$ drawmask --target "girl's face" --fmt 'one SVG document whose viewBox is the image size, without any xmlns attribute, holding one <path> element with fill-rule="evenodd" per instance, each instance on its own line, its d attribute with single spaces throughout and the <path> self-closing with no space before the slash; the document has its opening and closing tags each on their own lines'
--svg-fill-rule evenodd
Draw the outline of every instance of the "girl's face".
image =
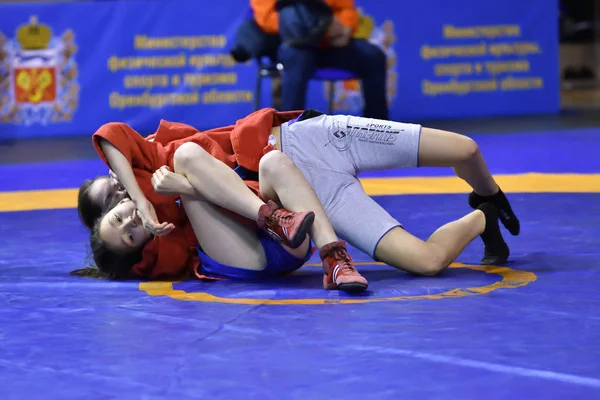
<svg viewBox="0 0 600 400">
<path fill-rule="evenodd" d="M 94 181 L 90 186 L 88 190 L 89 195 L 93 203 L 98 207 L 104 211 L 106 211 L 110 204 L 112 204 L 116 201 L 120 201 L 128 195 L 122 184 L 117 180 L 115 176 L 111 175 L 109 176 L 103 176 L 96 179 Z"/>
<path fill-rule="evenodd" d="M 153 236 L 143 228 L 142 222 L 138 215 L 134 202 L 127 198 L 120 201 L 116 206 L 106 213 L 99 223 L 99 228 L 98 233 L 100 238 L 111 251 L 121 254 L 129 253 L 140 250 Z"/>
</svg>

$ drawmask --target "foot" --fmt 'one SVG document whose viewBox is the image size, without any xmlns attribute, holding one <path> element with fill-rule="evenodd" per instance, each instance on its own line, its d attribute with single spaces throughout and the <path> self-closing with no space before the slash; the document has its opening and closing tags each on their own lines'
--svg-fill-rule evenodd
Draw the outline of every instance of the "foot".
<svg viewBox="0 0 600 400">
<path fill-rule="evenodd" d="M 498 209 L 492 204 L 488 203 L 484 203 L 477 208 L 485 214 L 485 231 L 480 235 L 485 245 L 484 256 L 481 261 L 481 265 L 500 265 L 506 262 L 510 254 L 510 251 L 502 236 L 498 222 Z"/>
<path fill-rule="evenodd" d="M 346 245 L 344 241 L 337 241 L 323 246 L 320 250 L 320 256 L 323 262 L 323 266 L 325 273 L 323 280 L 324 289 L 331 290 L 337 289 L 353 293 L 364 292 L 368 287 L 368 282 L 356 269 L 352 259 L 346 249 Z"/>
<path fill-rule="evenodd" d="M 514 236 L 519 235 L 520 231 L 520 222 L 513 211 L 509 202 L 502 190 L 499 190 L 496 194 L 489 196 L 482 196 L 477 194 L 473 191 L 469 196 L 468 204 L 474 209 L 476 209 L 484 203 L 490 203 L 497 207 L 499 219 L 507 230 Z"/>
<path fill-rule="evenodd" d="M 263 205 L 259 211 L 259 216 L 257 222 L 259 227 L 265 231 L 268 235 L 277 241 L 293 249 L 298 248 L 304 241 L 314 221 L 315 215 L 312 211 L 295 212 L 291 212 L 283 208 L 279 208 L 277 204 L 269 200 L 267 204 Z"/>
</svg>

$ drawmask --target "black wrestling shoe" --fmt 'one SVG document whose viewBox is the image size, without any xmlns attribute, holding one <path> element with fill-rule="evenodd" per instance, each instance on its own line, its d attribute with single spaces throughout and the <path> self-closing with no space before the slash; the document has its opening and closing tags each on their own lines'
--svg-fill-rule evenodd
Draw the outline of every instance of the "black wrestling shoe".
<svg viewBox="0 0 600 400">
<path fill-rule="evenodd" d="M 520 222 L 513 211 L 507 198 L 500 188 L 497 193 L 491 196 L 482 196 L 477 194 L 473 191 L 469 196 L 468 203 L 474 210 L 484 203 L 490 203 L 497 207 L 499 219 L 508 231 L 514 236 L 519 235 L 520 231 Z"/>
<path fill-rule="evenodd" d="M 484 213 L 486 221 L 485 230 L 480 236 L 482 238 L 484 245 L 484 256 L 481 261 L 481 265 L 500 265 L 506 262 L 510 254 L 509 248 L 502 236 L 498 222 L 498 209 L 492 204 L 488 203 L 484 203 L 477 208 Z"/>
</svg>

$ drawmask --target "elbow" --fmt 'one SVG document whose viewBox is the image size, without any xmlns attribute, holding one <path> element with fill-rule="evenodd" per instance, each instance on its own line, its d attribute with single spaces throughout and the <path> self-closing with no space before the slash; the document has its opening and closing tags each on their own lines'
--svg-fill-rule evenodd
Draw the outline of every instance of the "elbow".
<svg viewBox="0 0 600 400">
<path fill-rule="evenodd" d="M 96 134 L 101 134 L 105 132 L 125 131 L 133 129 L 126 124 L 127 123 L 119 122 L 108 122 L 110 123 L 103 124 L 96 132 Z"/>
</svg>

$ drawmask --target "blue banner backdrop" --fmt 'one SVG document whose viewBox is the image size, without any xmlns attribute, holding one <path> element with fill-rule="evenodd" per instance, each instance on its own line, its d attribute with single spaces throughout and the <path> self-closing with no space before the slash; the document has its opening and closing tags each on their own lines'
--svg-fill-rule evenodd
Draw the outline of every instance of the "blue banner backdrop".
<svg viewBox="0 0 600 400">
<path fill-rule="evenodd" d="M 0 4 L 0 137 L 19 137 L 92 134 L 102 123 L 121 120 L 146 133 L 153 132 L 161 118 L 188 123 L 202 129 L 230 124 L 252 111 L 256 70 L 255 63 L 236 64 L 228 53 L 237 28 L 246 15 L 248 0 L 220 0 L 216 8 L 194 0 L 173 1 L 132 1 Z M 357 1 L 361 14 L 361 24 L 356 36 L 368 39 L 382 48 L 388 56 L 388 93 L 391 119 L 414 122 L 435 118 L 544 113 L 559 111 L 558 41 L 557 1 L 542 0 L 489 2 L 470 0 L 411 2 L 392 0 Z M 361 115 L 360 82 L 348 81 L 336 83 L 336 112 Z M 307 107 L 326 109 L 326 83 L 311 82 Z M 264 95 L 261 106 L 271 106 L 270 96 Z M 262 93 L 269 94 L 271 84 L 266 80 Z"/>
</svg>

